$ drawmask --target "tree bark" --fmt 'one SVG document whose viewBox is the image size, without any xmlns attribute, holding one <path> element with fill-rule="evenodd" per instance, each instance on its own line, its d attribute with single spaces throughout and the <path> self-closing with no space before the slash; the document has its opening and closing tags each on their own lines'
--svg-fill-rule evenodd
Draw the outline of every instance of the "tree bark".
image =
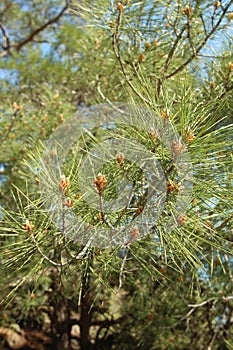
<svg viewBox="0 0 233 350">
<path fill-rule="evenodd" d="M 81 302 L 80 319 L 80 342 L 81 350 L 89 350 L 93 347 L 90 341 L 90 329 L 92 317 L 91 302 L 90 281 L 90 266 L 88 266 L 88 267 L 83 275 L 82 282 Z"/>
</svg>

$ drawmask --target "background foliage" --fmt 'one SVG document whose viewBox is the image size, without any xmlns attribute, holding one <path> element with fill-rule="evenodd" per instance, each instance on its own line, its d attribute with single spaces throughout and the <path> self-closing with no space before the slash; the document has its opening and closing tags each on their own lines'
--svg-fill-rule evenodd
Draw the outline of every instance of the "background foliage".
<svg viewBox="0 0 233 350">
<path fill-rule="evenodd" d="M 2 348 L 57 349 L 232 349 L 233 297 L 232 254 L 232 163 L 233 67 L 232 34 L 233 8 L 232 1 L 127 1 L 118 3 L 113 1 L 84 1 L 73 3 L 58 0 L 40 1 L 3 0 L 0 5 L 0 33 L 1 39 L 0 58 L 0 136 L 1 264 L 0 268 L 1 322 L 0 332 Z M 37 166 L 41 156 L 41 143 L 48 139 L 53 130 L 78 110 L 103 102 L 122 102 L 128 101 L 148 106 L 176 127 L 191 155 L 194 172 L 194 185 L 192 202 L 179 227 L 171 233 L 167 233 L 162 219 L 154 233 L 146 238 L 115 249 L 86 249 L 65 238 L 47 216 L 39 190 Z M 158 141 L 142 132 L 138 136 L 151 151 Z M 170 183 L 168 199 L 173 202 L 172 180 L 167 172 L 167 178 Z M 127 137 L 135 139 L 135 132 L 129 129 Z M 85 215 L 93 215 L 87 208 Z M 155 152 L 162 162 L 163 156 Z"/>
</svg>

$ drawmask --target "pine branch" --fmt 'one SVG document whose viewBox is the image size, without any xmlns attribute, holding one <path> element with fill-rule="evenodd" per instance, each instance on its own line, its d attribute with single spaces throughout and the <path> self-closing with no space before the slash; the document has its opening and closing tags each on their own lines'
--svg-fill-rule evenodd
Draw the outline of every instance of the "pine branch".
<svg viewBox="0 0 233 350">
<path fill-rule="evenodd" d="M 66 1 L 66 4 L 63 8 L 58 14 L 58 15 L 53 18 L 49 20 L 41 26 L 36 29 L 29 34 L 30 35 L 18 43 L 16 44 L 10 44 L 10 40 L 2 24 L 0 24 L 0 28 L 2 32 L 7 44 L 3 51 L 0 53 L 0 57 L 5 57 L 12 53 L 13 50 L 19 51 L 26 45 L 34 40 L 35 36 L 36 36 L 46 29 L 52 24 L 57 22 L 63 15 L 68 8 L 68 1 Z"/>
<path fill-rule="evenodd" d="M 211 30 L 206 36 L 202 42 L 197 48 L 195 52 L 180 66 L 174 70 L 174 71 L 169 74 L 165 76 L 165 79 L 168 79 L 172 77 L 183 70 L 189 63 L 193 61 L 193 60 L 205 45 L 207 42 L 216 31 L 220 25 L 226 14 L 228 10 L 232 4 L 232 1 L 230 1 L 227 6 L 223 9 L 222 13 L 219 19 L 215 25 Z"/>
<path fill-rule="evenodd" d="M 122 14 L 123 13 L 119 12 L 116 23 L 116 27 L 113 35 L 112 36 L 112 44 L 114 53 L 120 65 L 121 69 L 122 72 L 125 78 L 127 83 L 135 94 L 146 104 L 149 106 L 152 106 L 152 103 L 141 94 L 136 88 L 131 81 L 131 80 L 126 71 L 125 68 L 121 55 L 120 50 L 120 29 L 122 18 Z"/>
<path fill-rule="evenodd" d="M 5 45 L 3 42 L 2 47 L 2 48 L 7 51 L 8 49 L 9 51 L 10 45 L 10 41 L 9 37 L 5 28 L 0 21 L 0 28 L 2 32 L 4 40 L 5 40 Z"/>
</svg>

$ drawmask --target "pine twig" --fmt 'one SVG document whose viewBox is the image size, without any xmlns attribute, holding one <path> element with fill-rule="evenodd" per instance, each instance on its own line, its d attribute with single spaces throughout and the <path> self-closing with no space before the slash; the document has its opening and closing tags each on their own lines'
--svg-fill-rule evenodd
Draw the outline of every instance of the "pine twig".
<svg viewBox="0 0 233 350">
<path fill-rule="evenodd" d="M 36 36 L 47 28 L 47 27 L 56 22 L 60 19 L 67 9 L 68 9 L 69 5 L 68 1 L 66 1 L 66 4 L 58 14 L 58 15 L 49 20 L 45 23 L 30 33 L 28 37 L 27 37 L 21 41 L 19 43 L 10 45 L 10 42 L 8 37 L 3 26 L 1 24 L 0 28 L 8 44 L 5 48 L 0 54 L 0 57 L 4 57 L 10 54 L 12 50 L 20 51 L 24 46 L 33 41 L 35 36 Z"/>
<path fill-rule="evenodd" d="M 123 64 L 122 58 L 120 52 L 120 44 L 119 39 L 120 41 L 120 36 L 119 31 L 122 19 L 122 14 L 120 11 L 117 18 L 116 27 L 116 28 L 112 36 L 113 39 L 112 42 L 113 51 L 119 63 L 123 74 L 127 83 L 135 94 L 145 103 L 149 106 L 152 106 L 152 103 L 141 94 L 135 87 L 130 80 L 130 79 L 125 69 L 124 62 Z"/>
<path fill-rule="evenodd" d="M 127 245 L 126 247 L 125 256 L 124 256 L 121 266 L 119 277 L 119 284 L 116 292 L 118 293 L 122 287 L 123 283 L 124 269 L 128 255 L 129 249 Z"/>
</svg>

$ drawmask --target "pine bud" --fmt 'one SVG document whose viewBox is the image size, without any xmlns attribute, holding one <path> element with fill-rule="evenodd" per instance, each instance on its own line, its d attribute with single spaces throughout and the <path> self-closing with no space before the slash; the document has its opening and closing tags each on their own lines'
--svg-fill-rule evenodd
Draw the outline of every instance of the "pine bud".
<svg viewBox="0 0 233 350">
<path fill-rule="evenodd" d="M 69 187 L 70 183 L 69 178 L 66 178 L 65 175 L 62 175 L 60 180 L 59 187 L 63 192 Z"/>
<path fill-rule="evenodd" d="M 178 156 L 181 152 L 183 148 L 183 146 L 181 142 L 179 141 L 177 142 L 173 142 L 171 149 L 172 151 L 175 155 L 176 156 Z"/>
<path fill-rule="evenodd" d="M 125 157 L 123 153 L 119 153 L 116 155 L 116 159 L 119 164 L 123 165 L 124 163 Z"/>
<path fill-rule="evenodd" d="M 124 8 L 122 2 L 118 2 L 117 7 L 117 11 L 118 9 L 119 14 L 122 14 Z"/>
<path fill-rule="evenodd" d="M 33 230 L 34 226 L 32 223 L 27 220 L 25 224 L 23 225 L 23 229 L 29 231 L 27 232 L 31 232 Z"/>
<path fill-rule="evenodd" d="M 129 235 L 130 236 L 130 240 L 134 240 L 138 238 L 140 235 L 139 228 L 136 226 L 132 227 L 131 227 Z"/>
<path fill-rule="evenodd" d="M 105 176 L 99 173 L 97 177 L 95 178 L 94 182 L 96 189 L 99 194 L 107 187 L 107 180 Z"/>
<path fill-rule="evenodd" d="M 146 57 L 144 54 L 141 54 L 140 56 L 139 54 L 138 61 L 140 64 L 144 61 L 145 61 Z"/>
<path fill-rule="evenodd" d="M 219 1 L 215 1 L 214 4 L 215 11 L 217 9 L 221 6 L 221 2 Z"/>
</svg>

